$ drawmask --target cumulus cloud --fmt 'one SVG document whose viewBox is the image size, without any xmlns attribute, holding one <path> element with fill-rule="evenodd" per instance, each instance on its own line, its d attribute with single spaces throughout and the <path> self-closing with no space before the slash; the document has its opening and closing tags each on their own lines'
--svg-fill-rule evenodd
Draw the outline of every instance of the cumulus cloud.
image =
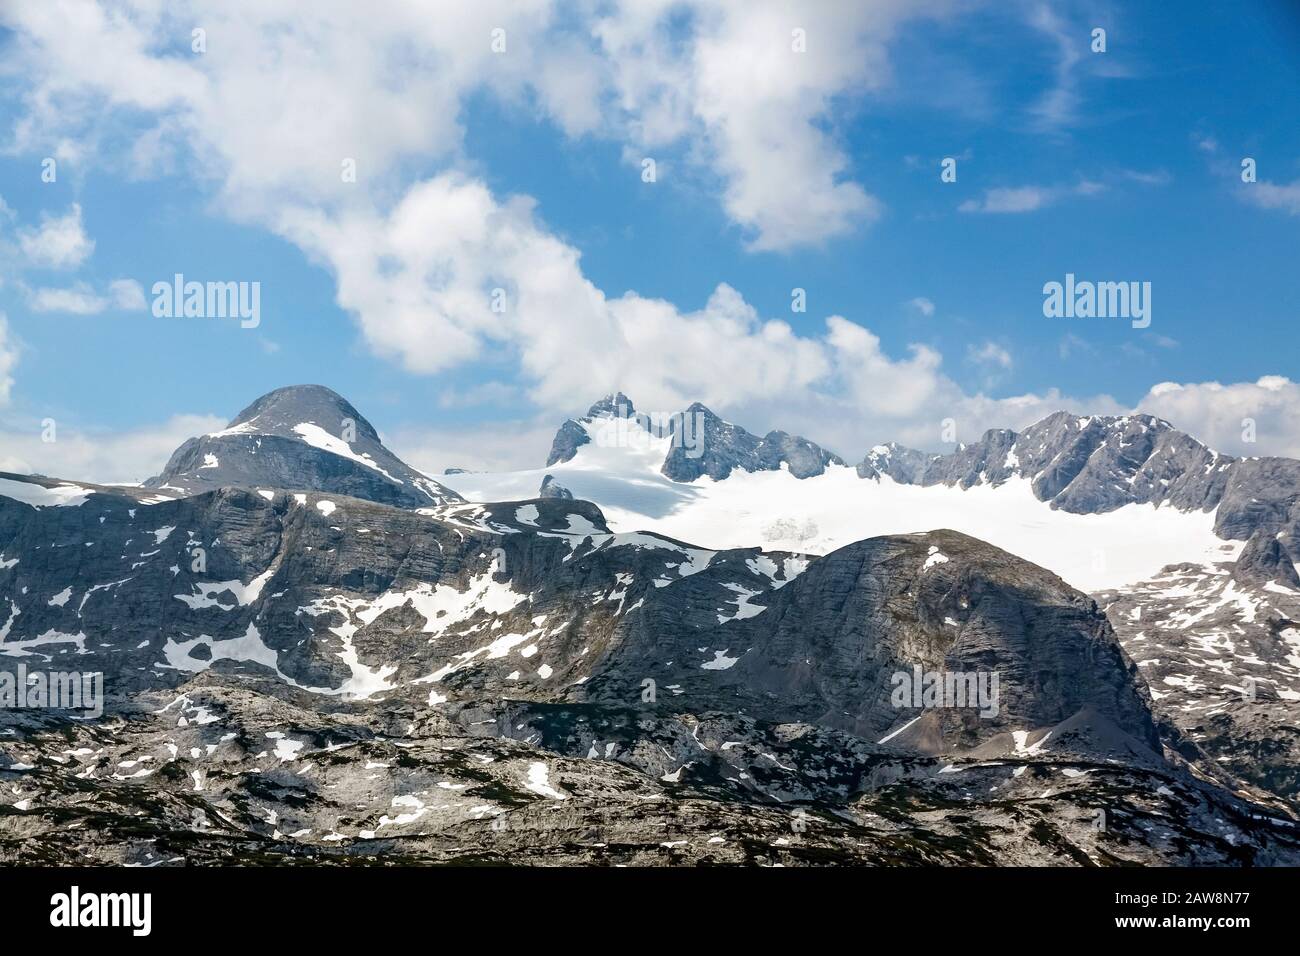
<svg viewBox="0 0 1300 956">
<path fill-rule="evenodd" d="M 286 202 L 347 203 L 386 192 L 405 161 L 453 158 L 461 146 L 460 100 L 486 87 L 508 103 L 534 97 L 536 104 L 575 131 L 591 124 L 585 103 L 599 105 L 595 88 L 568 75 L 534 83 L 544 58 L 568 54 L 552 3 L 487 0 L 470 4 L 387 4 L 367 7 L 342 0 L 194 0 L 168 5 L 149 0 L 52 0 L 0 8 L 0 21 L 20 38 L 8 50 L 29 80 L 22 119 L 15 131 L 18 148 L 30 148 L 59 134 L 94 139 L 104 110 L 118 111 L 135 137 L 119 160 L 140 173 L 141 141 L 149 154 L 191 148 L 188 157 L 221 191 L 222 208 L 233 215 L 261 220 Z M 197 55 L 188 48 L 192 28 L 204 29 L 206 51 Z M 492 52 L 492 30 L 505 29 L 505 52 Z M 355 161 L 356 183 L 342 181 L 343 160 Z"/>
<path fill-rule="evenodd" d="M 407 161 L 456 159 L 462 143 L 461 103 L 484 88 L 506 103 L 536 108 L 570 136 L 593 134 L 622 142 L 630 159 L 675 149 L 721 184 L 721 205 L 756 249 L 779 250 L 823 242 L 878 217 L 881 203 L 851 178 L 848 155 L 834 136 L 832 105 L 850 95 L 870 95 L 891 80 L 887 47 L 903 24 L 953 9 L 952 0 L 877 0 L 869 4 L 786 3 L 779 0 L 624 0 L 569 9 L 548 0 L 437 5 L 436 16 L 421 3 L 367 6 L 312 0 L 197 0 L 166 6 L 150 0 L 51 0 L 0 8 L 0 20 L 19 37 L 8 51 L 29 83 L 15 137 L 18 148 L 99 137 L 105 108 L 130 116 L 133 139 L 118 160 L 130 172 L 149 174 L 168 167 L 178 151 L 193 146 L 191 158 L 221 188 L 224 211 L 262 221 L 284 202 L 341 204 L 388 191 Z M 198 56 L 174 45 L 197 24 L 205 31 L 206 51 Z M 357 182 L 341 183 L 342 161 L 356 161 Z M 504 30 L 504 51 L 493 52 L 492 30 Z"/>
<path fill-rule="evenodd" d="M 905 303 L 910 307 L 925 317 L 929 317 L 935 314 L 936 308 L 933 302 L 929 299 L 925 297 L 916 297 Z"/>
<path fill-rule="evenodd" d="M 1215 381 L 1185 384 L 1166 382 L 1155 385 L 1137 404 L 1138 410 L 1158 415 L 1222 452 L 1241 456 L 1276 455 L 1300 458 L 1300 423 L 1294 411 L 1300 404 L 1300 384 L 1284 376 L 1269 375 L 1252 382 L 1224 384 Z"/>
<path fill-rule="evenodd" d="M 39 226 L 20 229 L 17 234 L 20 249 L 27 264 L 40 268 L 61 269 L 74 268 L 86 260 L 94 250 L 95 243 L 83 229 L 81 206 L 74 203 L 64 215 L 59 216 L 43 215 Z"/>
<path fill-rule="evenodd" d="M 159 472 L 172 452 L 187 438 L 223 428 L 227 420 L 210 415 L 183 414 L 174 416 L 163 422 L 135 429 L 115 432 L 80 430 L 73 422 L 54 421 L 54 442 L 42 440 L 44 425 L 39 420 L 7 425 L 0 432 L 0 470 L 26 474 L 31 473 L 104 484 L 137 483 Z"/>
<path fill-rule="evenodd" d="M 957 6 L 947 0 L 874 0 L 870 4 L 791 3 L 780 0 L 621 0 L 605 8 L 593 27 L 606 60 L 630 156 L 636 157 L 686 141 L 692 143 L 691 158 L 705 161 L 723 178 L 723 209 L 743 228 L 752 250 L 783 250 L 823 242 L 876 220 L 884 209 L 880 201 L 850 176 L 848 156 L 833 134 L 834 101 L 879 92 L 893 80 L 887 47 L 907 22 L 950 14 Z"/>
<path fill-rule="evenodd" d="M 688 46 L 664 44 L 654 49 L 674 52 L 666 77 L 685 78 L 686 86 L 673 94 L 675 100 L 686 97 L 694 121 L 685 128 L 700 126 L 707 152 L 725 180 L 724 205 L 731 218 L 745 229 L 753 249 L 778 251 L 821 242 L 879 218 L 883 205 L 847 175 L 849 158 L 825 128 L 833 96 L 880 87 L 888 75 L 886 43 L 899 24 L 918 10 L 896 2 L 842 5 L 809 5 L 797 10 L 775 0 L 753 3 L 699 3 L 695 8 L 696 31 Z M 628 53 L 644 47 L 643 19 L 627 15 L 634 2 L 623 3 L 620 41 L 612 61 L 621 64 Z M 673 11 L 669 6 L 651 29 L 669 30 Z M 636 110 L 638 89 L 623 83 L 624 100 Z M 809 50 L 799 51 L 795 30 L 801 30 Z M 625 76 L 628 71 L 620 65 L 615 74 Z M 650 95 L 663 94 L 661 85 Z"/>
<path fill-rule="evenodd" d="M 578 251 L 549 233 L 536 217 L 533 202 L 521 196 L 498 201 L 480 181 L 458 174 L 445 174 L 414 186 L 386 217 L 349 212 L 335 217 L 305 210 L 283 217 L 284 233 L 330 267 L 336 275 L 339 304 L 356 314 L 364 335 L 374 349 L 414 372 L 435 372 L 491 353 L 513 353 L 538 405 L 555 408 L 567 404 L 573 394 L 620 383 L 655 401 L 728 400 L 772 388 L 808 387 L 827 369 L 823 346 L 797 336 L 786 322 L 762 321 L 736 290 L 721 284 L 702 309 L 687 314 L 668 302 L 628 293 L 611 299 L 583 275 Z"/>
</svg>

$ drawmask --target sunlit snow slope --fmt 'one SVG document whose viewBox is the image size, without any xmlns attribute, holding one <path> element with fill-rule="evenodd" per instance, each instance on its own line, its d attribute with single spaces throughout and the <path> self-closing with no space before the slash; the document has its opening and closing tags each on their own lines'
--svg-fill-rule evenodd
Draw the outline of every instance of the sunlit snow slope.
<svg viewBox="0 0 1300 956">
<path fill-rule="evenodd" d="M 534 498 L 548 473 L 577 496 L 599 504 L 613 530 L 650 530 L 708 548 L 758 547 L 822 554 L 866 537 L 949 528 L 975 536 L 1056 572 L 1073 586 L 1089 591 L 1120 586 L 1149 578 L 1171 562 L 1231 560 L 1243 545 L 1215 537 L 1213 512 L 1133 504 L 1102 514 L 1073 514 L 1035 499 L 1027 479 L 1015 478 L 998 486 L 978 485 L 970 488 L 904 485 L 887 478 L 861 480 L 852 467 L 831 465 L 824 474 L 800 480 L 785 471 L 735 472 L 723 482 L 704 477 L 692 482 L 674 482 L 660 472 L 671 438 L 658 438 L 618 420 L 596 420 L 587 427 L 594 440 L 580 447 L 571 460 L 540 469 L 501 473 L 464 473 L 437 477 L 439 481 L 474 502 Z"/>
</svg>

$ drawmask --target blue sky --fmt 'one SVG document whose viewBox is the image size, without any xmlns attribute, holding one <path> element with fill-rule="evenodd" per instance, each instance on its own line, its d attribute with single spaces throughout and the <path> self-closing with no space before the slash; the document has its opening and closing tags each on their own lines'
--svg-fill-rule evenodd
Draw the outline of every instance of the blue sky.
<svg viewBox="0 0 1300 956">
<path fill-rule="evenodd" d="M 797 430 L 853 459 L 884 439 L 941 449 L 938 421 L 952 416 L 964 440 L 991 426 L 1022 426 L 1059 406 L 1100 413 L 1148 409 L 1230 452 L 1300 454 L 1296 415 L 1297 240 L 1300 211 L 1300 12 L 1289 3 L 1184 4 L 1175 18 L 1155 4 L 887 3 L 864 15 L 858 5 L 602 4 L 485 4 L 473 14 L 432 5 L 419 26 L 377 11 L 362 26 L 343 5 L 156 3 L 58 0 L 39 9 L 0 3 L 0 198 L 0 398 L 0 466 L 106 481 L 146 477 L 175 444 L 279 385 L 318 381 L 340 390 L 418 467 L 536 465 L 557 423 L 615 386 L 652 409 L 672 411 L 698 397 L 752 430 Z M 151 286 L 179 271 L 189 279 L 261 282 L 261 323 L 153 317 Z M 1042 286 L 1070 272 L 1085 280 L 1151 282 L 1152 321 L 1044 318 Z M 491 314 L 474 297 L 507 288 L 508 313 Z M 361 183 L 339 184 L 339 157 L 358 156 Z M 1258 418 L 1259 446 L 1241 446 L 1240 420 Z M 493 24 L 505 24 L 507 50 L 488 50 Z M 1241 183 L 1241 158 L 1256 159 L 1258 183 Z M 940 182 L 942 158 L 957 158 L 957 182 Z M 59 442 L 38 440 L 44 418 L 58 421 Z M 206 51 L 190 50 L 192 25 L 205 24 Z M 1093 28 L 1106 28 L 1106 52 L 1089 50 Z M 806 289 L 807 312 L 790 311 L 793 288 Z M 655 158 L 657 181 L 642 182 L 641 158 Z M 42 159 L 53 156 L 58 180 L 41 182 Z M 785 49 L 804 24 L 807 52 Z"/>
</svg>

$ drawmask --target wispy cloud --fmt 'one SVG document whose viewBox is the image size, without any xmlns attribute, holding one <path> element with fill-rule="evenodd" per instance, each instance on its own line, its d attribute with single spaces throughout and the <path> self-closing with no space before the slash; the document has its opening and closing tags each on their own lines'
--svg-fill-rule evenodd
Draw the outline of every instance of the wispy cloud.
<svg viewBox="0 0 1300 956">
<path fill-rule="evenodd" d="M 1171 175 L 1165 170 L 1144 171 L 1138 170 L 1124 170 L 1121 174 L 1123 178 L 1143 185 L 1155 186 L 1166 185 L 1172 181 Z"/>
<path fill-rule="evenodd" d="M 1046 3 L 1035 3 L 1029 9 L 1029 23 L 1049 38 L 1056 48 L 1054 76 L 1056 82 L 1032 107 L 1031 112 L 1041 128 L 1054 129 L 1074 121 L 1079 101 L 1077 68 L 1085 50 L 1087 33 L 1066 22 L 1054 7 Z"/>
<path fill-rule="evenodd" d="M 1277 211 L 1293 216 L 1300 215 L 1300 178 L 1284 184 L 1267 180 L 1247 183 L 1241 180 L 1244 157 L 1239 161 L 1231 160 L 1221 151 L 1219 143 L 1212 137 L 1193 133 L 1193 141 L 1200 150 L 1213 157 L 1207 161 L 1213 173 L 1234 183 L 1238 197 L 1244 202 L 1262 209 Z"/>
<path fill-rule="evenodd" d="M 1072 186 L 1042 186 L 1032 185 L 1016 187 L 1002 187 L 986 190 L 981 198 L 963 201 L 958 207 L 958 211 L 965 213 L 996 214 L 1013 214 L 1033 212 L 1054 204 L 1066 198 L 1095 196 L 1105 191 L 1105 185 L 1089 180 L 1083 180 Z"/>
<path fill-rule="evenodd" d="M 1238 193 L 1244 201 L 1263 209 L 1279 211 L 1292 216 L 1300 216 L 1300 178 L 1287 184 L 1278 184 L 1267 181 L 1261 181 L 1254 183 L 1243 183 Z"/>
<path fill-rule="evenodd" d="M 102 294 L 83 282 L 67 288 L 39 288 L 28 290 L 28 305 L 34 313 L 57 313 L 77 315 L 94 315 L 109 311 L 143 311 L 146 307 L 145 295 L 139 283 L 130 279 L 118 279 L 109 283 L 107 288 Z"/>
<path fill-rule="evenodd" d="M 916 297 L 907 301 L 905 304 L 917 312 L 926 317 L 930 317 L 934 315 L 936 310 L 935 304 L 928 298 L 924 297 Z"/>
<path fill-rule="evenodd" d="M 1005 370 L 1010 369 L 1013 365 L 1013 358 L 1007 349 L 991 341 L 987 341 L 978 346 L 972 345 L 968 347 L 967 356 L 968 361 L 981 366 L 999 368 Z"/>
<path fill-rule="evenodd" d="M 1076 355 L 1095 355 L 1097 350 L 1092 344 L 1074 333 L 1068 332 L 1061 339 L 1058 346 L 1058 352 L 1061 360 L 1067 360 Z"/>
</svg>

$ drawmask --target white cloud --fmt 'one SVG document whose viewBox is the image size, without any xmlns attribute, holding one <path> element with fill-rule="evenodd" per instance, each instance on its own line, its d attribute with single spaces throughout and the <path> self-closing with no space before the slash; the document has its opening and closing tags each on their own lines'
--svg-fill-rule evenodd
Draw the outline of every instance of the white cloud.
<svg viewBox="0 0 1300 956">
<path fill-rule="evenodd" d="M 1056 186 L 1048 187 L 1032 185 L 1019 187 L 1006 187 L 987 189 L 981 198 L 966 200 L 957 207 L 960 212 L 969 213 L 1013 214 L 1037 211 L 1070 196 L 1092 196 L 1104 192 L 1105 186 L 1085 179 L 1071 187 Z"/>
<path fill-rule="evenodd" d="M 1060 341 L 1058 348 L 1059 355 L 1062 360 L 1067 360 L 1076 354 L 1091 356 L 1097 355 L 1097 350 L 1094 345 L 1076 334 L 1068 331 Z"/>
<path fill-rule="evenodd" d="M 1152 172 L 1137 170 L 1125 170 L 1120 174 L 1126 179 L 1143 185 L 1154 186 L 1168 185 L 1173 178 L 1167 170 L 1160 169 Z"/>
<path fill-rule="evenodd" d="M 147 307 L 143 289 L 137 281 L 128 279 L 120 279 L 111 281 L 104 293 L 97 293 L 86 283 L 77 283 L 68 288 L 36 288 L 28 293 L 28 303 L 33 312 L 84 315 L 100 314 L 105 311 L 142 311 Z"/>
<path fill-rule="evenodd" d="M 1000 188 L 986 190 L 982 199 L 965 200 L 958 208 L 960 212 L 1013 213 L 1035 211 L 1052 201 L 1053 195 L 1051 190 L 1035 186 Z"/>
<path fill-rule="evenodd" d="M 343 206 L 376 197 L 389 201 L 408 161 L 456 160 L 462 144 L 461 104 L 485 88 L 504 102 L 541 111 L 571 137 L 593 133 L 622 142 L 630 159 L 683 148 L 689 166 L 703 164 L 721 184 L 723 208 L 756 249 L 788 249 L 841 235 L 879 215 L 881 203 L 850 177 L 848 154 L 837 142 L 833 126 L 842 99 L 877 92 L 891 81 L 887 47 L 903 23 L 951 10 L 951 0 L 877 0 L 869 4 L 784 3 L 777 0 L 633 0 L 569 7 L 547 0 L 484 0 L 471 4 L 358 4 L 343 0 L 196 0 L 172 6 L 149 0 L 50 0 L 42 4 L 4 6 L 0 20 L 21 38 L 10 47 L 16 66 L 30 83 L 15 135 L 17 149 L 34 149 L 43 142 L 99 139 L 105 110 L 120 110 L 133 131 L 115 159 L 127 172 L 146 175 L 170 168 L 183 149 L 222 190 L 221 209 L 237 217 L 267 222 L 283 204 Z M 196 23 L 207 31 L 207 53 L 193 54 L 182 44 Z M 356 160 L 357 183 L 340 182 L 342 160 Z M 506 30 L 506 53 L 491 52 L 491 30 Z M 792 50 L 794 29 L 806 31 L 807 53 Z"/>
<path fill-rule="evenodd" d="M 500 471 L 541 468 L 546 461 L 559 421 L 551 416 L 530 420 L 514 420 L 454 428 L 402 427 L 385 435 L 385 444 L 407 463 L 437 479 L 447 467 L 457 467 L 472 471 Z"/>
<path fill-rule="evenodd" d="M 872 332 L 834 316 L 820 336 L 800 336 L 786 322 L 762 319 L 737 291 L 721 284 L 696 312 L 630 292 L 611 298 L 583 275 L 578 251 L 548 231 L 528 197 L 498 197 L 465 172 L 447 171 L 404 186 L 403 167 L 411 159 L 460 165 L 460 101 L 485 85 L 505 102 L 536 103 L 570 132 L 588 129 L 602 116 L 601 133 L 624 139 L 631 153 L 699 141 L 685 159 L 711 163 L 723 179 L 723 204 L 756 248 L 775 249 L 821 241 L 872 217 L 877 203 L 845 175 L 848 160 L 831 133 L 832 101 L 849 91 L 875 90 L 890 80 L 885 46 L 904 20 L 945 10 L 948 4 L 898 2 L 793 8 L 777 3 L 644 2 L 605 6 L 593 26 L 598 61 L 583 57 L 573 78 L 546 71 L 548 56 L 574 52 L 547 3 L 454 5 L 435 19 L 413 6 L 358 7 L 350 3 L 193 2 L 176 13 L 150 0 L 124 0 L 111 18 L 90 0 L 54 0 L 46 5 L 6 7 L 1 15 L 23 35 L 20 65 L 32 82 L 18 138 L 30 145 L 96 129 L 106 108 L 153 116 L 150 150 L 192 139 L 195 159 L 219 186 L 222 210 L 265 224 L 335 272 L 338 302 L 354 315 L 369 347 L 415 372 L 434 372 L 487 356 L 513 358 L 538 410 L 570 410 L 574 400 L 621 386 L 647 407 L 674 410 L 699 399 L 746 422 L 823 424 L 809 434 L 836 433 L 850 451 L 871 438 L 937 434 L 936 408 L 976 425 L 1002 407 L 1000 401 L 965 394 L 940 372 L 941 356 L 919 344 L 894 359 Z M 208 53 L 162 49 L 151 37 L 186 37 L 194 23 L 207 29 Z M 490 29 L 507 28 L 508 54 L 490 52 Z M 808 53 L 795 53 L 789 45 L 793 28 L 806 29 Z M 358 183 L 340 182 L 342 159 L 357 160 Z M 491 311 L 494 288 L 505 290 L 505 313 Z M 593 114 L 589 100 L 597 94 L 612 99 Z"/>
<path fill-rule="evenodd" d="M 1029 19 L 1032 26 L 1044 34 L 1056 45 L 1057 53 L 1055 60 L 1055 85 L 1044 94 L 1031 110 L 1040 128 L 1054 129 L 1074 121 L 1079 102 L 1077 69 L 1090 40 L 1089 32 L 1065 21 L 1049 3 L 1035 3 L 1029 7 Z"/>
<path fill-rule="evenodd" d="M 13 372 L 17 364 L 18 357 L 16 344 L 11 339 L 5 314 L 0 311 L 0 406 L 7 405 L 10 400 L 13 383 Z"/>
<path fill-rule="evenodd" d="M 1287 184 L 1277 184 L 1265 181 L 1242 185 L 1240 195 L 1248 202 L 1261 208 L 1281 211 L 1291 216 L 1300 216 L 1300 179 Z"/>
<path fill-rule="evenodd" d="M 84 230 L 80 205 L 74 203 L 66 214 L 59 216 L 43 215 L 39 227 L 19 229 L 18 234 L 19 246 L 28 265 L 40 268 L 63 269 L 79 266 L 93 252 L 95 243 Z"/>
<path fill-rule="evenodd" d="M 857 4 L 792 4 L 770 0 L 677 2 L 624 0 L 603 15 L 594 27 L 611 70 L 618 105 L 627 123 L 629 147 L 637 158 L 690 137 L 703 142 L 694 154 L 709 161 L 724 180 L 723 207 L 744 230 L 754 250 L 782 250 L 819 243 L 877 219 L 882 204 L 848 176 L 848 156 L 826 129 L 834 98 L 879 91 L 891 78 L 887 46 L 904 22 L 948 10 L 948 2 L 887 0 Z M 803 30 L 807 52 L 795 51 L 794 30 Z M 679 36 L 684 14 L 690 17 L 689 36 Z"/>
<path fill-rule="evenodd" d="M 1300 215 L 1300 179 L 1281 184 L 1263 180 L 1251 183 L 1240 182 L 1241 169 L 1236 160 L 1228 161 L 1222 157 L 1220 144 L 1212 137 L 1193 134 L 1193 141 L 1198 149 L 1213 157 L 1206 162 L 1216 174 L 1235 183 L 1236 193 L 1243 201 L 1263 209 L 1276 210 L 1292 216 Z"/>
<path fill-rule="evenodd" d="M 0 432 L 0 472 L 33 473 L 105 484 L 138 482 L 159 472 L 172 452 L 188 437 L 222 429 L 227 420 L 208 415 L 175 415 L 163 422 L 121 432 L 87 431 L 78 429 L 74 423 L 55 420 L 54 442 L 42 441 L 42 424 L 38 421 L 29 421 L 24 429 L 8 423 Z"/>
<path fill-rule="evenodd" d="M 904 303 L 914 309 L 924 316 L 929 317 L 935 314 L 936 308 L 933 302 L 929 299 L 925 297 L 916 297 Z"/>
<path fill-rule="evenodd" d="M 533 89 L 543 110 L 558 116 L 569 129 L 580 130 L 591 121 L 582 101 L 596 92 L 571 76 L 532 83 L 542 59 L 571 53 L 549 31 L 555 8 L 545 0 L 359 5 L 346 0 L 200 0 L 168 5 L 152 0 L 51 0 L 41 4 L 4 5 L 0 19 L 22 38 L 11 48 L 29 82 L 25 116 L 16 129 L 17 148 L 34 148 L 57 133 L 94 139 L 105 110 L 119 110 L 145 152 L 130 147 L 118 159 L 135 172 L 147 173 L 156 161 L 147 156 L 189 145 L 191 158 L 221 189 L 222 209 L 233 215 L 262 221 L 285 203 L 349 204 L 388 191 L 408 159 L 435 160 L 456 155 L 461 145 L 460 102 L 484 86 L 511 102 Z M 189 50 L 190 33 L 197 25 L 206 31 L 207 52 L 196 54 Z M 490 47 L 492 29 L 505 28 L 508 52 L 495 55 Z M 356 160 L 357 183 L 342 182 L 342 160 Z"/>
<path fill-rule="evenodd" d="M 308 211 L 284 217 L 285 234 L 330 266 L 337 278 L 339 304 L 354 312 L 371 347 L 414 372 L 432 372 L 487 355 L 514 354 L 534 401 L 544 407 L 566 407 L 572 396 L 619 383 L 654 401 L 674 404 L 695 399 L 723 402 L 774 389 L 798 389 L 810 387 L 828 368 L 825 344 L 797 336 L 784 321 L 763 321 L 735 290 L 721 284 L 701 310 L 685 314 L 670 303 L 629 293 L 611 300 L 583 275 L 577 250 L 555 238 L 537 220 L 532 202 L 519 196 L 498 202 L 481 182 L 458 174 L 445 174 L 412 187 L 387 217 L 349 213 L 334 218 Z M 501 312 L 494 312 L 494 289 L 501 289 Z"/>
<path fill-rule="evenodd" d="M 1300 458 L 1300 420 L 1294 412 L 1300 405 L 1300 384 L 1284 376 L 1263 376 L 1255 382 L 1224 384 L 1215 381 L 1184 384 L 1169 382 L 1157 384 L 1137 404 L 1137 409 L 1163 418 L 1222 452 L 1242 456 L 1275 455 Z M 1250 435 L 1245 419 L 1253 420 L 1255 441 L 1244 440 Z"/>
<path fill-rule="evenodd" d="M 883 439 L 938 443 L 944 417 L 957 418 L 962 438 L 975 439 L 984 428 L 1028 423 L 1060 407 L 1119 412 L 1124 409 L 1112 399 L 1072 400 L 1053 393 L 997 399 L 965 393 L 941 371 L 942 357 L 926 345 L 912 345 L 902 357 L 889 355 L 873 332 L 840 316 L 829 317 L 822 335 L 799 335 L 784 321 L 763 319 L 738 291 L 722 283 L 696 312 L 630 292 L 611 298 L 585 278 L 577 251 L 544 230 L 530 201 L 517 197 L 498 201 L 481 182 L 460 174 L 446 174 L 413 186 L 386 217 L 348 213 L 335 218 L 308 211 L 284 218 L 286 233 L 336 273 L 340 304 L 354 313 L 371 348 L 416 372 L 435 371 L 481 357 L 516 359 L 534 407 L 553 416 L 576 414 L 601 394 L 621 388 L 646 410 L 674 412 L 697 400 L 749 427 L 798 430 L 850 456 Z M 431 451 L 424 467 L 483 467 L 464 456 L 437 460 Z M 504 289 L 505 313 L 492 312 L 493 288 Z M 502 441 L 500 457 L 523 456 Z M 537 465 L 536 458 L 512 463 Z"/>
<path fill-rule="evenodd" d="M 1008 370 L 1013 366 L 1013 359 L 1009 352 L 1003 347 L 989 341 L 978 346 L 972 345 L 968 347 L 967 354 L 968 360 L 977 365 Z"/>
</svg>

